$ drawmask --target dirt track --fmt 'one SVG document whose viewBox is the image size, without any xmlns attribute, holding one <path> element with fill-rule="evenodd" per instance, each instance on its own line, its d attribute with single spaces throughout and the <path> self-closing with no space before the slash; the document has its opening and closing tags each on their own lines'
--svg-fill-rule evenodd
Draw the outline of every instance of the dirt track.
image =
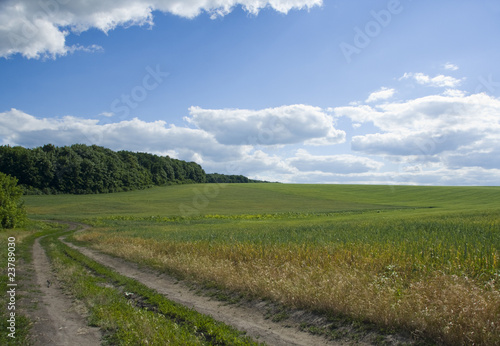
<svg viewBox="0 0 500 346">
<path fill-rule="evenodd" d="M 101 253 L 92 249 L 79 247 L 67 242 L 64 243 L 79 251 L 90 258 L 113 269 L 122 275 L 132 278 L 164 295 L 169 299 L 194 309 L 199 312 L 205 314 L 245 332 L 257 341 L 266 343 L 270 345 L 338 345 L 324 338 L 281 325 L 264 318 L 262 312 L 252 308 L 233 305 L 227 305 L 207 297 L 197 295 L 189 288 L 175 279 L 164 274 L 157 273 L 150 269 L 140 267 L 136 264 Z M 90 226 L 73 223 L 68 223 L 73 228 L 80 226 L 85 230 Z"/>
<path fill-rule="evenodd" d="M 39 307 L 36 311 L 32 312 L 32 318 L 34 322 L 31 332 L 31 339 L 34 345 L 59 345 L 63 346 L 74 345 L 83 345 L 87 346 L 100 345 L 101 335 L 98 328 L 89 327 L 84 317 L 78 313 L 74 303 L 63 291 L 58 285 L 58 283 L 51 270 L 49 261 L 43 249 L 40 244 L 40 238 L 35 240 L 33 248 L 33 264 L 35 272 L 35 282 L 41 292 L 37 298 Z"/>
</svg>

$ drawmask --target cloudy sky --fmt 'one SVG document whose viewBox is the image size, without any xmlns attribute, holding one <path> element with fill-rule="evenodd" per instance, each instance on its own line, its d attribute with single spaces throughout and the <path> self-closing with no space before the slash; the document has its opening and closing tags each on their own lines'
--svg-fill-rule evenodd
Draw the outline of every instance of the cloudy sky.
<svg viewBox="0 0 500 346">
<path fill-rule="evenodd" d="M 61 146 L 77 143 L 96 144 L 116 150 L 144 151 L 200 163 L 207 172 L 245 175 L 253 178 L 294 183 L 341 183 L 467 185 L 500 185 L 500 1 L 424 0 L 347 1 L 325 0 L 125 0 L 121 1 L 79 0 L 7 0 L 0 2 L 0 144 L 34 147 L 49 143 Z"/>
</svg>

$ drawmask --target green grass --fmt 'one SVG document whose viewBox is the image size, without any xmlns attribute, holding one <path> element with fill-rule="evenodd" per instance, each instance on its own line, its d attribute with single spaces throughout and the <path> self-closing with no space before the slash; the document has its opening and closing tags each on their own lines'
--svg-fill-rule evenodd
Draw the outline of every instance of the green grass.
<svg viewBox="0 0 500 346">
<path fill-rule="evenodd" d="M 302 196 L 329 201 L 345 201 L 368 205 L 377 205 L 403 207 L 424 207 L 443 208 L 456 210 L 463 209 L 471 209 L 498 208 L 500 204 L 500 187 L 464 187 L 428 186 L 398 186 L 376 185 L 328 185 L 306 184 L 293 185 L 283 184 L 260 184 L 259 189 Z"/>
</svg>

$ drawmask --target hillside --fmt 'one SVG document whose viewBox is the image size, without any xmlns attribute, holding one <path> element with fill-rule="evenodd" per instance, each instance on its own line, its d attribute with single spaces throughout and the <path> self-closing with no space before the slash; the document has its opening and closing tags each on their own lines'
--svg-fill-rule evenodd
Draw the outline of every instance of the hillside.
<svg viewBox="0 0 500 346">
<path fill-rule="evenodd" d="M 429 214 L 461 210 L 478 210 L 497 209 L 500 204 L 500 187 L 430 187 L 406 186 L 344 185 L 305 185 L 262 183 L 260 184 L 213 184 L 168 186 L 116 194 L 77 196 L 68 195 L 54 196 L 25 196 L 24 199 L 31 217 L 78 220 L 94 217 L 116 215 L 144 217 L 151 216 L 165 216 L 172 217 L 186 215 L 206 215 L 221 214 L 225 215 L 246 214 L 290 213 L 332 213 L 368 210 L 376 211 L 397 210 L 414 215 Z"/>
</svg>

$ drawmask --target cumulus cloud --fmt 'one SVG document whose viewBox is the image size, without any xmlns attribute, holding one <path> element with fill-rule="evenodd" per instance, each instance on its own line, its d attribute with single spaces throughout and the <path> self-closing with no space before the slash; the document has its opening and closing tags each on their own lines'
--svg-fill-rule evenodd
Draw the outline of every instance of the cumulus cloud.
<svg viewBox="0 0 500 346">
<path fill-rule="evenodd" d="M 93 28 L 100 30 L 106 33 L 118 26 L 153 25 L 153 11 L 159 11 L 187 18 L 193 18 L 203 12 L 207 12 L 212 18 L 226 15 L 231 12 L 234 7 L 240 5 L 249 13 L 256 14 L 264 8 L 269 7 L 281 13 L 287 13 L 293 9 L 308 9 L 322 4 L 322 0 L 216 0 L 212 1 L 196 0 L 189 1 L 179 0 L 140 0 L 108 1 L 91 0 L 87 1 L 49 0 L 38 1 L 24 0 L 8 0 L 0 2 L 0 57 L 7 57 L 19 53 L 27 58 L 54 57 L 68 54 L 76 50 L 96 51 L 102 48 L 96 46 L 84 47 L 76 45 L 68 47 L 66 43 L 66 37 L 73 33 L 77 34 Z"/>
<path fill-rule="evenodd" d="M 353 106 L 346 110 L 352 118 L 358 117 L 361 122 L 373 122 L 380 126 L 380 133 L 371 133 L 354 137 L 351 144 L 354 150 L 352 154 L 334 154 L 321 148 L 323 154 L 312 154 L 303 148 L 297 150 L 296 144 L 278 150 L 274 147 L 243 144 L 224 144 L 219 142 L 214 134 L 201 128 L 190 128 L 170 125 L 163 121 L 148 122 L 136 119 L 104 124 L 95 119 L 85 119 L 69 116 L 58 118 L 39 118 L 16 109 L 0 113 L 0 144 L 18 145 L 34 147 L 49 143 L 61 146 L 77 143 L 96 144 L 116 150 L 127 150 L 148 152 L 200 163 L 207 172 L 244 175 L 263 180 L 299 183 L 366 183 L 389 184 L 476 185 L 498 185 L 500 173 L 500 136 L 500 117 L 498 100 L 482 93 L 456 99 L 449 112 L 431 111 L 420 117 L 436 120 L 425 130 L 408 120 L 412 110 L 432 109 L 429 104 L 431 100 L 444 102 L 451 101 L 437 98 L 411 100 L 400 104 L 385 104 L 381 107 Z M 401 131 L 396 130 L 395 119 L 401 119 Z M 340 108 L 331 111 L 343 113 Z M 291 155 L 290 148 L 295 150 Z"/>
<path fill-rule="evenodd" d="M 365 102 L 369 103 L 377 101 L 384 100 L 391 98 L 394 95 L 395 91 L 394 89 L 390 89 L 384 87 L 379 90 L 372 93 L 368 97 Z"/>
<path fill-rule="evenodd" d="M 438 75 L 434 77 L 431 77 L 422 73 L 405 73 L 399 80 L 409 79 L 413 79 L 419 84 L 432 87 L 443 87 L 454 88 L 458 86 L 462 83 L 462 80 L 449 76 L 442 75 Z"/>
<path fill-rule="evenodd" d="M 352 138 L 351 146 L 353 150 L 371 154 L 379 154 L 411 156 L 411 155 L 420 156 L 431 156 L 439 154 L 445 151 L 453 151 L 468 143 L 476 141 L 482 138 L 480 134 L 472 133 L 464 131 L 458 132 L 452 132 L 444 131 L 440 133 L 424 132 L 418 132 L 405 134 L 399 133 L 382 133 L 370 134 L 362 136 L 356 136 Z"/>
<path fill-rule="evenodd" d="M 313 155 L 304 149 L 300 149 L 296 152 L 295 156 L 287 160 L 287 163 L 303 172 L 317 172 L 342 174 L 361 173 L 377 170 L 383 166 L 383 163 L 364 157 L 344 154 L 342 155 Z"/>
<path fill-rule="evenodd" d="M 408 100 L 404 102 L 385 103 L 371 107 L 366 105 L 333 108 L 334 116 L 346 116 L 359 123 L 371 122 L 380 129 L 385 131 L 396 132 L 400 131 L 404 133 L 409 132 L 434 131 L 440 133 L 444 130 L 484 130 L 493 128 L 498 129 L 500 109 L 500 100 L 483 93 L 466 96 L 454 96 L 434 95 Z"/>
<path fill-rule="evenodd" d="M 189 108 L 190 116 L 184 120 L 213 135 L 219 143 L 230 145 L 280 145 L 298 143 L 304 143 L 310 145 L 321 145 L 341 143 L 345 141 L 345 132 L 334 128 L 333 124 L 334 119 L 320 108 L 306 105 L 298 104 L 258 110 L 236 109 L 203 109 L 199 107 L 193 107 Z"/>
<path fill-rule="evenodd" d="M 486 159 L 496 160 L 495 148 L 500 147 L 500 99 L 482 93 L 465 96 L 458 93 L 450 93 L 455 96 L 433 95 L 397 103 L 386 103 L 373 107 L 365 106 L 338 107 L 333 110 L 336 116 L 345 116 L 357 123 L 372 122 L 381 132 L 352 137 L 351 146 L 354 151 L 375 155 L 402 156 L 414 156 L 415 160 L 431 162 L 438 161 L 451 168 L 466 167 L 465 161 L 474 162 L 474 166 L 489 168 L 495 167 Z M 473 160 L 472 156 L 477 154 L 478 158 Z"/>
</svg>

